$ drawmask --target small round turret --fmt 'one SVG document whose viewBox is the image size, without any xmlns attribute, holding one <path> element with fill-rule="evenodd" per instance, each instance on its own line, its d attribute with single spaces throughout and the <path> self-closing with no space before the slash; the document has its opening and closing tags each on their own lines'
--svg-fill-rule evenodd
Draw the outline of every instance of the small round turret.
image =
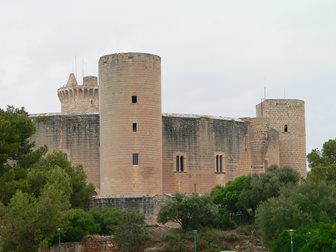
<svg viewBox="0 0 336 252">
<path fill-rule="evenodd" d="M 58 96 L 60 100 L 61 104 L 61 112 L 66 113 L 96 112 L 100 111 L 99 110 L 99 96 L 97 78 L 96 76 L 85 76 L 83 79 L 83 85 L 78 85 L 75 75 L 71 73 L 68 80 L 67 84 L 58 90 Z"/>
</svg>

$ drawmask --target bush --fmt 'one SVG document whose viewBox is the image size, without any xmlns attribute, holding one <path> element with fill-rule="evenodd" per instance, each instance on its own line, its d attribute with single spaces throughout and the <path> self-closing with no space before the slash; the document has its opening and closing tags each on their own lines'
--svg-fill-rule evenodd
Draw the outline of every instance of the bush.
<svg viewBox="0 0 336 252">
<path fill-rule="evenodd" d="M 121 209 L 115 208 L 91 208 L 90 211 L 96 223 L 100 225 L 100 230 L 99 234 L 102 235 L 110 235 L 114 233 L 116 228 L 120 223 L 123 212 Z"/>
<path fill-rule="evenodd" d="M 183 232 L 185 231 L 179 229 L 175 229 L 167 232 L 162 236 L 162 240 L 165 241 L 164 251 L 189 251 L 194 245 L 194 241 L 195 233 L 192 231 Z M 224 232 L 221 230 L 207 228 L 198 230 L 196 234 L 197 248 L 198 251 L 205 251 L 209 252 L 214 251 L 219 251 L 222 249 L 221 244 L 224 237 Z"/>
<path fill-rule="evenodd" d="M 116 225 L 114 233 L 116 241 L 118 242 L 123 252 L 124 251 L 128 251 L 133 249 L 141 244 L 148 238 L 145 226 L 145 220 L 144 215 L 138 212 L 134 211 L 128 211 L 124 210 L 121 215 L 119 223 Z"/>
<path fill-rule="evenodd" d="M 164 224 L 170 221 L 176 222 L 180 225 L 183 230 L 188 230 L 199 229 L 203 227 L 212 227 L 216 225 L 216 221 L 218 218 L 218 209 L 216 205 L 212 202 L 210 197 L 206 195 L 201 196 L 195 193 L 188 195 L 180 193 L 177 193 L 173 195 L 172 199 L 166 202 L 160 209 L 158 216 L 158 222 Z"/>
<path fill-rule="evenodd" d="M 89 212 L 85 212 L 84 210 L 80 209 L 72 209 L 68 211 L 68 223 L 63 227 L 62 232 L 62 241 L 65 242 L 70 242 L 79 241 L 85 236 L 89 234 L 98 234 L 100 230 L 100 225 L 96 223 L 93 217 Z"/>
<path fill-rule="evenodd" d="M 224 236 L 224 240 L 225 240 L 231 243 L 236 241 L 238 240 L 238 236 L 236 232 L 234 231 L 229 231 L 225 233 Z"/>
<path fill-rule="evenodd" d="M 186 234 L 180 229 L 174 229 L 168 231 L 162 235 L 161 240 L 165 242 L 165 244 L 163 248 L 162 249 L 163 252 L 180 252 L 180 251 L 184 252 L 189 252 L 190 250 L 190 241 L 186 238 Z"/>
<path fill-rule="evenodd" d="M 335 239 L 336 233 L 336 223 L 319 223 L 315 224 L 304 226 L 295 231 L 292 236 L 293 242 L 294 251 L 304 252 L 317 251 L 321 251 L 330 252 L 336 250 L 336 243 Z M 277 238 L 272 245 L 272 252 L 285 252 L 290 251 L 290 244 L 291 240 L 288 231 L 283 231 Z"/>
<path fill-rule="evenodd" d="M 304 225 L 320 222 L 336 222 L 336 200 L 336 185 L 331 184 L 329 185 L 323 182 L 317 184 L 315 183 L 307 182 L 297 186 L 283 189 L 279 197 L 277 198 L 272 198 L 267 201 L 262 203 L 257 210 L 256 219 L 256 224 L 260 231 L 264 241 L 269 244 L 283 231 L 289 229 L 297 229 Z"/>
</svg>

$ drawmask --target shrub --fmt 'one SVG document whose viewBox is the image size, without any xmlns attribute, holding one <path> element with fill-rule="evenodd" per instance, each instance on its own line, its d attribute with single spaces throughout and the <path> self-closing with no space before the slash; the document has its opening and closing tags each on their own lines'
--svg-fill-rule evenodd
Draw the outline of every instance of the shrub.
<svg viewBox="0 0 336 252">
<path fill-rule="evenodd" d="M 199 229 L 203 227 L 212 227 L 216 225 L 216 221 L 218 218 L 218 209 L 216 205 L 212 202 L 210 197 L 206 195 L 201 196 L 195 193 L 188 195 L 180 193 L 177 193 L 173 195 L 172 199 L 166 202 L 161 208 L 158 215 L 158 222 L 165 224 L 170 221 L 176 222 L 180 225 L 183 230 L 188 230 Z"/>
</svg>

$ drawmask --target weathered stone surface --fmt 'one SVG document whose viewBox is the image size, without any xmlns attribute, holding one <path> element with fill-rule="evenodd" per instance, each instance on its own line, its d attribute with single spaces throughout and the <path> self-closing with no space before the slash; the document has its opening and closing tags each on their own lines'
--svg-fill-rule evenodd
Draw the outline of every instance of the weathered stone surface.
<svg viewBox="0 0 336 252">
<path fill-rule="evenodd" d="M 37 132 L 32 138 L 39 146 L 47 144 L 50 151 L 57 149 L 64 151 L 69 159 L 76 164 L 83 164 L 89 181 L 96 185 L 98 195 L 113 198 L 127 196 L 151 195 L 178 192 L 194 192 L 207 193 L 217 184 L 224 184 L 238 176 L 262 172 L 270 165 L 274 164 L 291 166 L 305 176 L 306 172 L 305 147 L 305 110 L 303 101 L 288 99 L 275 99 L 265 100 L 257 106 L 257 117 L 237 119 L 210 116 L 167 114 L 161 114 L 161 60 L 159 56 L 142 53 L 122 53 L 102 56 L 99 61 L 99 89 L 97 83 L 97 78 L 93 76 L 84 77 L 84 85 L 78 85 L 74 75 L 70 75 L 68 84 L 58 90 L 64 113 L 31 115 L 37 127 Z M 138 154 L 138 164 L 134 165 L 132 161 L 133 154 Z M 117 202 L 110 205 L 121 204 L 120 198 Z M 99 112 L 92 112 L 97 110 L 100 98 Z M 136 100 L 132 101 L 134 95 Z"/>
<path fill-rule="evenodd" d="M 130 210 L 136 210 L 145 215 L 147 225 L 148 224 L 156 223 L 156 217 L 159 211 L 160 207 L 166 200 L 171 197 L 168 195 L 154 195 L 150 196 L 149 195 L 145 196 L 136 196 L 102 197 L 98 196 L 91 200 L 90 204 L 90 208 L 97 207 L 101 207 L 118 208 Z"/>
<path fill-rule="evenodd" d="M 86 113 L 69 114 L 65 114 L 60 113 L 56 114 L 38 114 L 30 116 L 34 122 L 36 127 L 36 132 L 31 139 L 39 146 L 47 145 L 49 152 L 56 150 L 60 150 L 66 153 L 68 159 L 75 164 L 82 164 L 86 173 L 88 181 L 96 185 L 98 193 L 99 191 L 99 113 L 85 114 Z"/>
</svg>

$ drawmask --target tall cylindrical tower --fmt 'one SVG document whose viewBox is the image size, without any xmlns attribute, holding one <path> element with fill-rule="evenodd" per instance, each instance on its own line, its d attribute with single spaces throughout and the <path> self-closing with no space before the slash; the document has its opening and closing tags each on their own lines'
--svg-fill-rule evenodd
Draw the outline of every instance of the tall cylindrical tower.
<svg viewBox="0 0 336 252">
<path fill-rule="evenodd" d="M 279 133 L 279 140 L 280 162 L 281 166 L 287 165 L 297 170 L 302 176 L 306 176 L 306 142 L 305 119 L 305 110 L 304 101 L 295 99 L 267 99 L 257 105 L 257 117 L 262 117 L 269 118 L 270 122 L 270 127 L 276 129 Z"/>
<path fill-rule="evenodd" d="M 142 53 L 122 53 L 103 56 L 99 59 L 100 132 L 100 195 L 129 195 L 158 194 L 162 193 L 162 129 L 161 100 L 161 61 L 159 56 Z"/>
</svg>

